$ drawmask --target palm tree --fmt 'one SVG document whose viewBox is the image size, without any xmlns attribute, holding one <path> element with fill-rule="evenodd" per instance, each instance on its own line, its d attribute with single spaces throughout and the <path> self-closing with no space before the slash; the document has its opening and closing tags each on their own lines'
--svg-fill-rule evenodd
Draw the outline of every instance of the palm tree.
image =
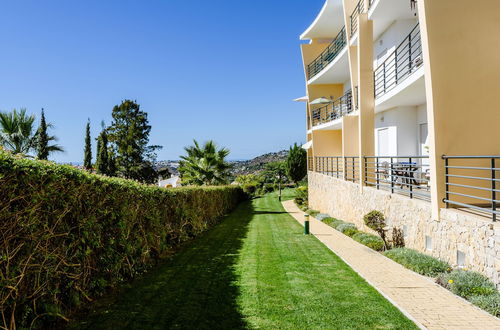
<svg viewBox="0 0 500 330">
<path fill-rule="evenodd" d="M 0 145 L 15 154 L 28 154 L 30 150 L 34 147 L 35 139 L 35 131 L 33 126 L 35 119 L 35 115 L 26 115 L 26 109 L 20 109 L 20 112 L 15 109 L 11 112 L 7 113 L 0 112 Z"/>
<path fill-rule="evenodd" d="M 41 128 L 35 130 L 34 125 L 35 119 L 35 115 L 27 115 L 26 109 L 22 108 L 18 112 L 15 108 L 12 112 L 0 112 L 0 145 L 15 154 L 27 155 L 30 151 L 35 150 L 39 135 L 42 133 Z M 54 144 L 48 144 L 52 141 L 57 141 L 56 136 L 46 136 L 46 150 L 49 154 L 55 152 L 63 152 L 64 150 L 61 146 Z M 44 131 L 46 135 L 46 130 L 54 126 L 50 123 L 46 123 Z"/>
<path fill-rule="evenodd" d="M 219 185 L 228 183 L 229 171 L 231 165 L 224 160 L 230 153 L 229 149 L 223 148 L 217 149 L 216 144 L 212 141 L 208 141 L 201 147 L 198 142 L 194 140 L 194 145 L 190 146 L 184 148 L 187 154 L 186 156 L 181 156 L 181 160 L 179 168 L 183 183 L 194 185 Z"/>
</svg>

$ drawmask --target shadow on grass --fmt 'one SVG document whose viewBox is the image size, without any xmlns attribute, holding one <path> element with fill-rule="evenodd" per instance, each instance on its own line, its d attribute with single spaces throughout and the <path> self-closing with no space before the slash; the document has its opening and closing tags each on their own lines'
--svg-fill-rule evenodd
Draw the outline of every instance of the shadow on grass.
<svg viewBox="0 0 500 330">
<path fill-rule="evenodd" d="M 239 292 L 235 283 L 237 279 L 234 273 L 234 267 L 238 260 L 238 254 L 248 230 L 248 225 L 252 218 L 253 209 L 250 202 L 245 202 L 219 224 L 209 231 L 201 235 L 179 251 L 169 260 L 162 263 L 140 278 L 134 281 L 119 294 L 107 298 L 107 302 L 94 305 L 90 315 L 69 326 L 75 329 L 170 329 L 174 328 L 191 329 L 238 329 L 247 327 L 236 302 Z"/>
</svg>

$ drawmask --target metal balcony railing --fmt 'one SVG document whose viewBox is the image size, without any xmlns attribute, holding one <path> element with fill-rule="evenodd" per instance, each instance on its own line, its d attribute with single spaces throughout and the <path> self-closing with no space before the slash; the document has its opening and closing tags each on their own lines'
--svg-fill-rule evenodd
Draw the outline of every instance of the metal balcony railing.
<svg viewBox="0 0 500 330">
<path fill-rule="evenodd" d="M 344 178 L 347 181 L 351 181 L 357 183 L 359 183 L 359 177 L 360 179 L 359 170 L 359 157 L 357 156 L 348 156 L 344 157 L 344 169 L 345 173 Z"/>
<path fill-rule="evenodd" d="M 310 171 L 314 171 L 314 162 L 313 157 L 307 157 L 307 169 Z"/>
<path fill-rule="evenodd" d="M 315 171 L 326 175 L 333 176 L 337 178 L 341 178 L 343 171 L 343 157 L 339 156 L 316 156 L 315 159 L 316 168 Z"/>
<path fill-rule="evenodd" d="M 364 0 L 359 0 L 351 15 L 350 16 L 350 36 L 352 37 L 358 30 L 358 20 L 359 14 L 363 12 L 364 10 Z"/>
<path fill-rule="evenodd" d="M 423 60 L 419 24 L 417 24 L 403 41 L 398 46 L 394 52 L 390 54 L 384 62 L 377 67 L 374 73 L 375 93 L 375 99 L 383 95 L 395 87 L 408 77 L 423 64 Z"/>
<path fill-rule="evenodd" d="M 346 45 L 346 38 L 345 27 L 343 27 L 336 37 L 320 55 L 313 61 L 307 66 L 307 76 L 308 80 L 312 78 L 324 69 L 327 65 L 331 63 L 344 48 Z"/>
<path fill-rule="evenodd" d="M 430 201 L 430 173 L 428 156 L 364 156 L 365 177 L 364 186 L 371 186 L 377 189 L 387 190 L 391 192 L 401 194 L 413 198 L 417 198 Z"/>
<path fill-rule="evenodd" d="M 356 108 L 353 105 L 353 97 L 352 92 L 353 91 L 349 90 L 341 97 L 335 100 L 331 103 L 311 111 L 312 117 L 312 126 L 323 124 L 337 119 L 343 116 L 352 112 Z"/>
<path fill-rule="evenodd" d="M 497 198 L 500 193 L 500 178 L 497 172 L 500 171 L 500 156 L 443 156 L 445 163 L 445 197 L 442 201 L 446 203 L 446 208 L 453 207 L 490 215 L 493 221 L 497 221 L 497 216 L 500 215 L 498 208 L 500 202 Z"/>
</svg>

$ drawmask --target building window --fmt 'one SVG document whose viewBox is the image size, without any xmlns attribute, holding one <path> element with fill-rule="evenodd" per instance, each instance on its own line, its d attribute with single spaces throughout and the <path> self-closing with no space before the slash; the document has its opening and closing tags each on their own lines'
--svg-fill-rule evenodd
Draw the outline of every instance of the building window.
<svg viewBox="0 0 500 330">
<path fill-rule="evenodd" d="M 432 238 L 429 236 L 425 236 L 425 249 L 429 251 L 432 251 Z"/>
<path fill-rule="evenodd" d="M 465 267 L 465 253 L 459 250 L 457 250 L 457 266 L 461 268 Z"/>
</svg>

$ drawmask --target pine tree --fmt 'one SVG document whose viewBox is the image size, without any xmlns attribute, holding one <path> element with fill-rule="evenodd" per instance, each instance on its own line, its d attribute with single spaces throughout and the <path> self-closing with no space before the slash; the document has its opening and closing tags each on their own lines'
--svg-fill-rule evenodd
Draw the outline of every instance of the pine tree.
<svg viewBox="0 0 500 330">
<path fill-rule="evenodd" d="M 144 182 L 151 183 L 156 181 L 156 172 L 153 167 L 153 163 L 155 156 L 155 151 L 161 148 L 160 146 L 148 146 L 151 127 L 148 123 L 147 113 L 141 110 L 139 104 L 130 100 L 124 100 L 121 104 L 114 107 L 112 111 L 113 121 L 108 129 L 109 135 L 109 139 L 113 144 L 117 153 L 116 162 L 119 174 L 124 177 L 138 180 Z"/>
<path fill-rule="evenodd" d="M 37 134 L 36 148 L 37 154 L 37 158 L 43 160 L 47 160 L 48 158 L 49 153 L 48 146 L 48 142 L 49 138 L 47 132 L 47 124 L 45 118 L 44 109 L 42 108 L 40 124 Z"/>
<path fill-rule="evenodd" d="M 91 144 L 90 127 L 90 120 L 88 120 L 86 127 L 85 145 L 84 154 L 84 165 L 85 169 L 90 170 L 92 169 L 92 153 L 91 148 L 92 148 Z"/>
<path fill-rule="evenodd" d="M 307 152 L 295 143 L 294 146 L 290 147 L 289 153 L 286 162 L 286 172 L 288 177 L 296 184 L 306 176 L 307 172 Z"/>
<path fill-rule="evenodd" d="M 96 165 L 97 169 L 97 173 L 107 175 L 109 174 L 108 167 L 108 139 L 106 130 L 104 129 L 101 133 L 98 139 L 99 150 L 98 151 Z"/>
</svg>

